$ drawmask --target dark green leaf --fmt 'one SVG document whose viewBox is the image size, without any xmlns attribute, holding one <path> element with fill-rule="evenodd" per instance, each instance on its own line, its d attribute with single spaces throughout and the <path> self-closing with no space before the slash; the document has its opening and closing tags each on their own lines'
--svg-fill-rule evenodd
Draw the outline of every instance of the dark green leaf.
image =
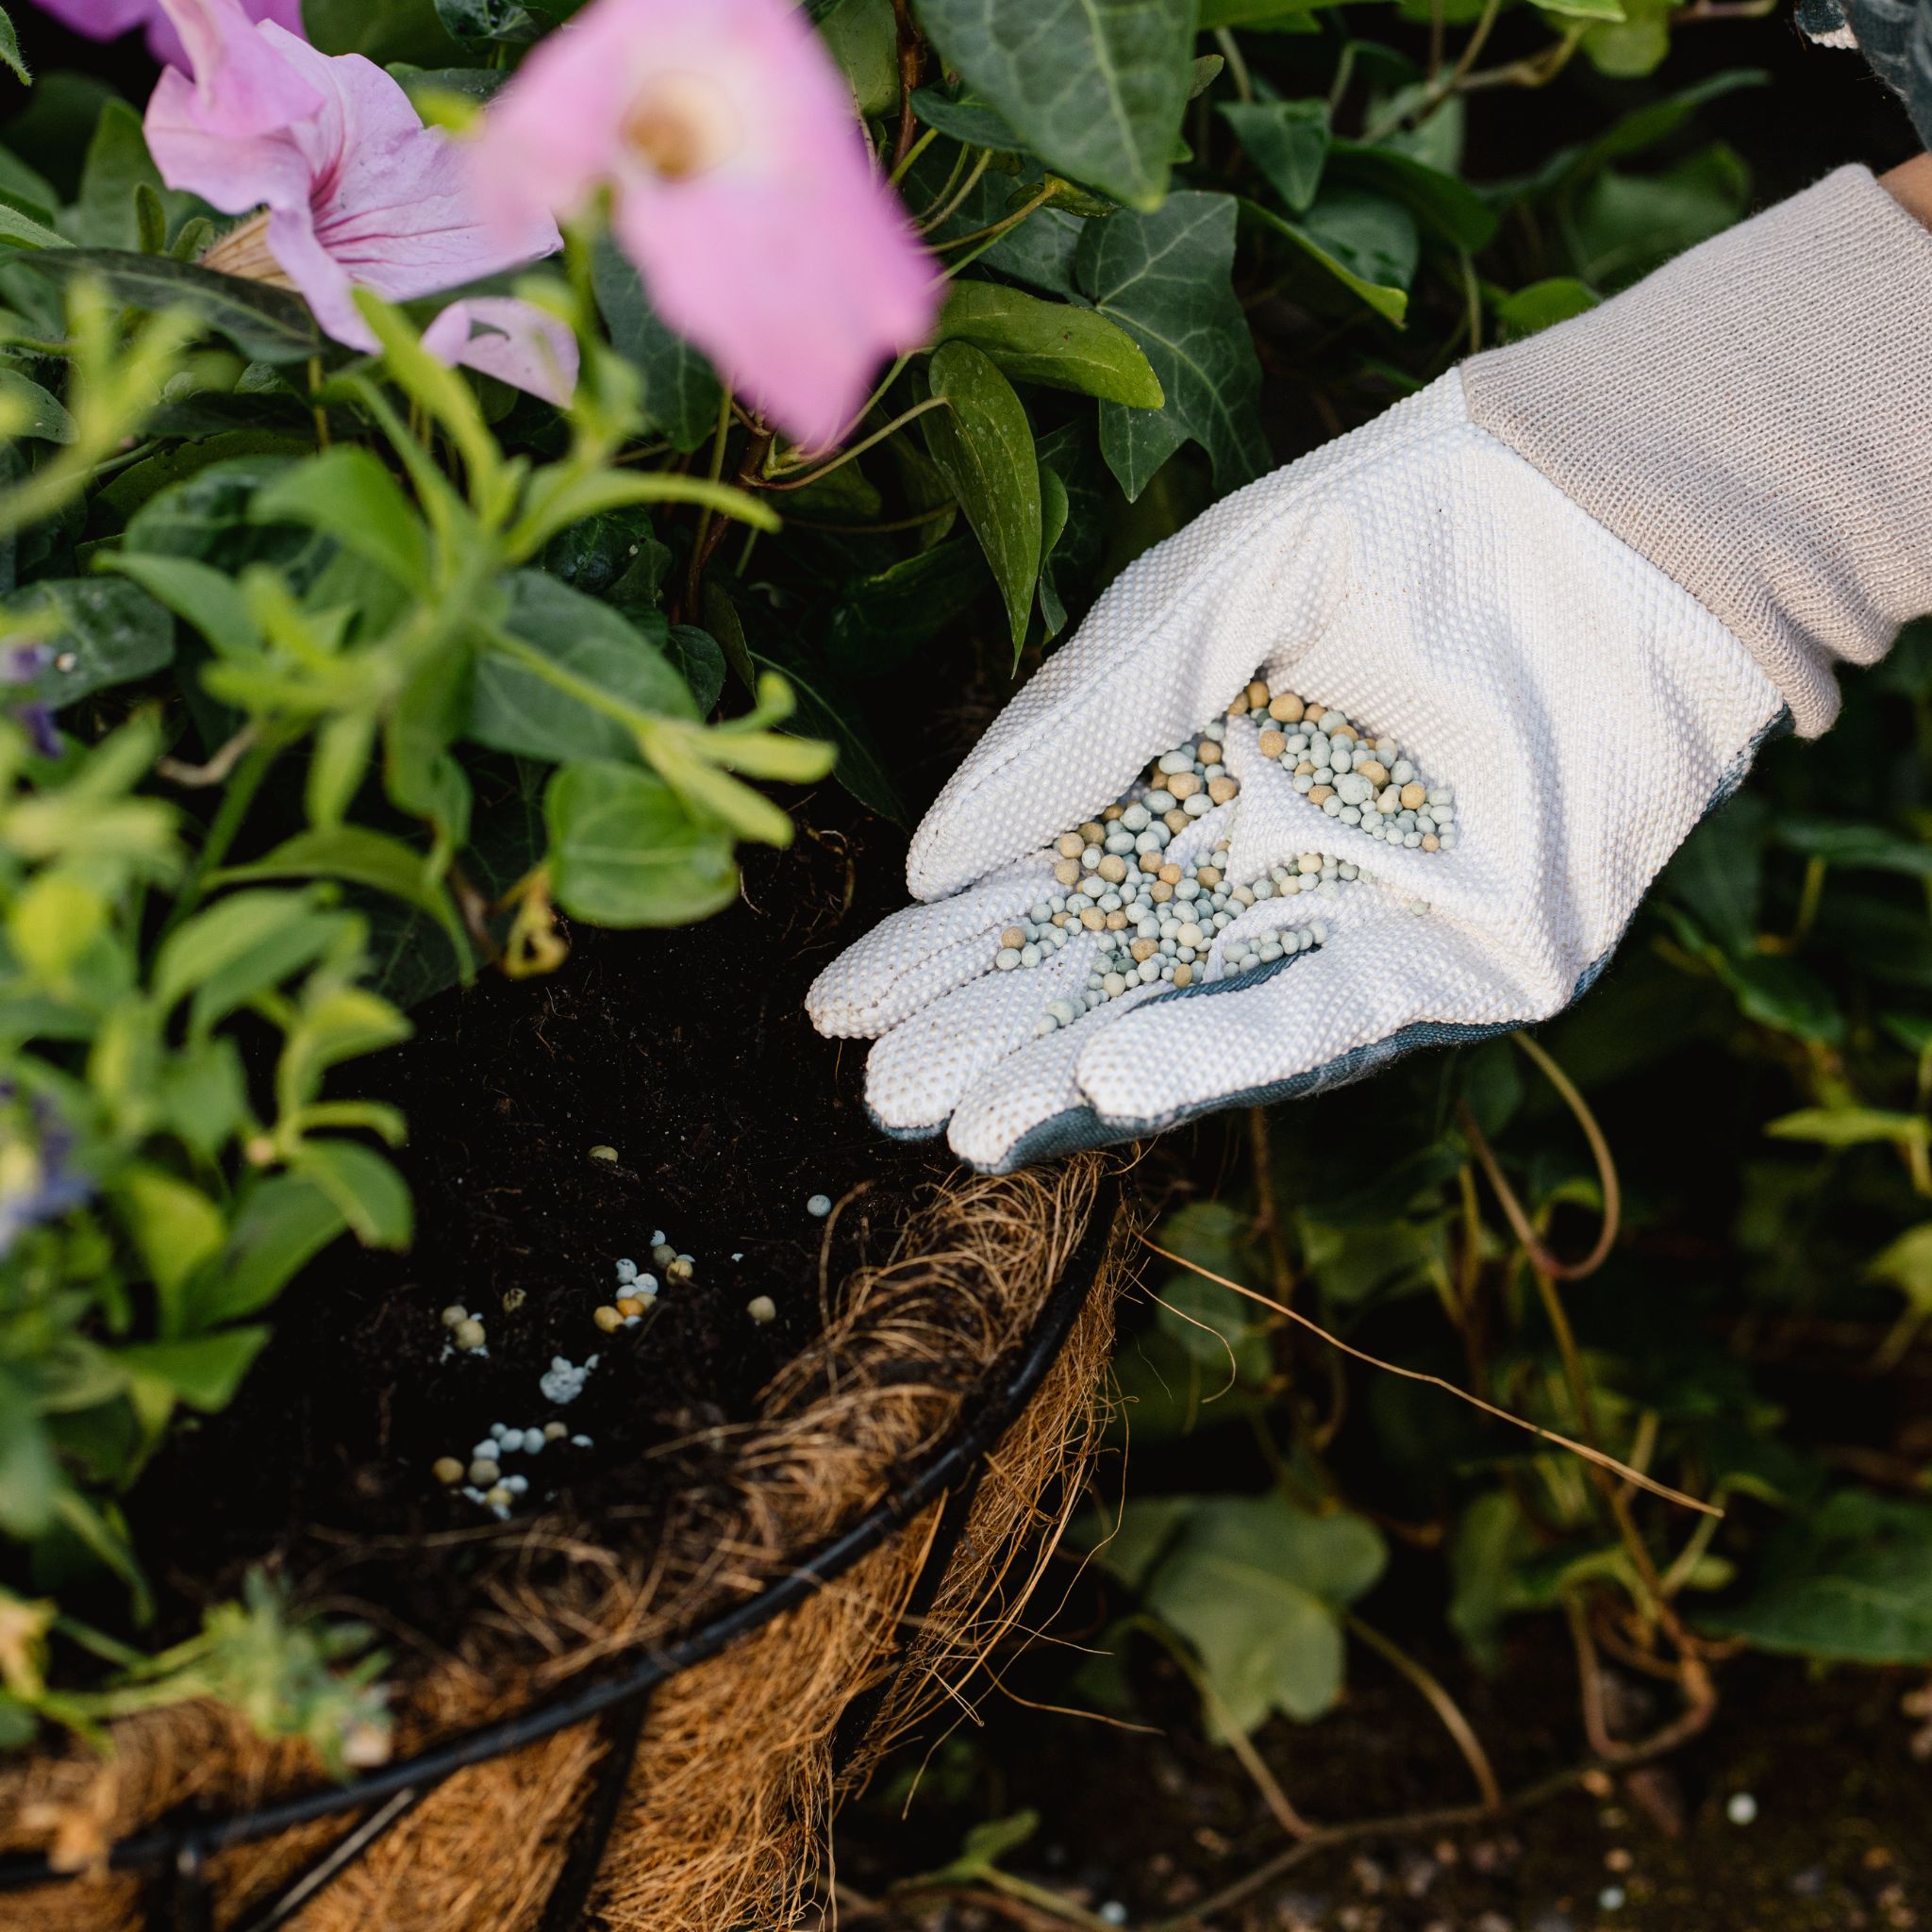
<svg viewBox="0 0 1932 1932">
<path fill-rule="evenodd" d="M 310 1138 L 302 1142 L 291 1167 L 330 1199 L 362 1245 L 400 1250 L 408 1247 L 412 1235 L 413 1212 L 408 1190 L 391 1163 L 375 1150 L 357 1141 L 337 1138 Z"/>
<path fill-rule="evenodd" d="M 1459 178 L 1393 147 L 1337 141 L 1330 155 L 1330 177 L 1338 183 L 1352 185 L 1401 202 L 1426 228 L 1456 246 L 1473 253 L 1486 246 L 1495 234 L 1497 216 L 1483 197 Z M 1317 219 L 1309 225 L 1321 234 L 1321 224 Z"/>
<path fill-rule="evenodd" d="M 108 578 L 45 579 L 4 601 L 9 616 L 33 620 L 33 636 L 52 653 L 51 660 L 28 685 L 15 688 L 15 694 L 30 696 L 57 709 L 104 688 L 142 678 L 169 663 L 174 656 L 174 622 L 167 610 L 136 584 Z"/>
<path fill-rule="evenodd" d="M 545 812 L 551 839 L 552 883 L 558 902 L 571 916 L 607 926 L 626 927 L 683 924 L 704 918 L 731 902 L 738 889 L 729 833 L 693 819 L 675 791 L 653 773 L 626 765 L 582 761 L 566 765 L 554 775 L 545 794 Z"/>
<path fill-rule="evenodd" d="M 1326 103 L 1320 100 L 1288 100 L 1221 104 L 1219 110 L 1257 169 L 1293 212 L 1304 212 L 1312 201 L 1320 184 L 1329 147 L 1329 117 Z"/>
<path fill-rule="evenodd" d="M 663 652 L 689 688 L 697 714 L 707 716 L 715 708 L 722 695 L 727 668 L 721 645 L 705 629 L 690 625 L 670 625 Z"/>
<path fill-rule="evenodd" d="M 42 273 L 68 281 L 84 275 L 100 282 L 117 301 L 151 312 L 184 307 L 227 339 L 247 358 L 273 364 L 295 362 L 334 351 L 320 335 L 306 305 L 296 295 L 264 283 L 225 275 L 192 263 L 104 248 L 48 250 L 21 258 Z"/>
<path fill-rule="evenodd" d="M 502 627 L 588 690 L 642 712 L 685 718 L 700 716 L 691 692 L 658 643 L 668 628 L 654 612 L 634 621 L 598 600 L 585 596 L 540 571 L 521 571 L 505 579 L 509 598 Z M 637 758 L 636 738 L 625 724 L 497 651 L 485 650 L 476 665 L 465 735 L 498 749 L 561 763 L 579 758 Z"/>
<path fill-rule="evenodd" d="M 1400 286 L 1379 284 L 1361 275 L 1305 226 L 1286 220 L 1257 203 L 1242 202 L 1242 214 L 1300 250 L 1383 318 L 1400 326 L 1407 317 L 1407 294 Z"/>
<path fill-rule="evenodd" d="M 518 0 L 434 0 L 436 15 L 446 32 L 464 45 L 526 44 L 538 39 L 557 23 L 549 9 L 534 9 Z"/>
<path fill-rule="evenodd" d="M 1024 407 L 1006 378 L 986 356 L 967 342 L 952 341 L 936 350 L 929 364 L 930 391 L 948 405 L 924 418 L 926 443 L 977 537 L 1004 597 L 1015 656 L 1024 643 L 1039 571 L 1041 533 L 1040 484 L 1032 434 Z"/>
<path fill-rule="evenodd" d="M 71 416 L 57 397 L 16 370 L 0 366 L 0 423 L 4 423 L 6 435 L 65 443 L 73 441 L 75 430 Z"/>
<path fill-rule="evenodd" d="M 193 1339 L 133 1344 L 121 1350 L 118 1357 L 129 1373 L 160 1383 L 175 1396 L 203 1412 L 218 1412 L 228 1405 L 245 1374 L 271 1335 L 268 1326 L 255 1325 L 206 1334 Z"/>
<path fill-rule="evenodd" d="M 59 1475 L 52 1446 L 25 1390 L 10 1377 L 0 1375 L 0 1528 L 14 1537 L 30 1541 L 44 1533 L 51 1522 Z"/>
<path fill-rule="evenodd" d="M 428 536 L 421 519 L 389 470 L 366 448 L 346 444 L 319 454 L 284 471 L 257 492 L 248 508 L 252 522 L 308 525 L 333 538 L 344 548 L 389 573 L 400 585 L 422 593 L 429 583 Z"/>
<path fill-rule="evenodd" d="M 1270 458 L 1259 425 L 1260 372 L 1248 327 L 1229 280 L 1236 238 L 1236 204 L 1226 195 L 1178 192 L 1151 216 L 1125 212 L 1086 225 L 1079 243 L 1078 276 L 1088 297 L 1141 345 L 1167 399 L 1160 411 L 1134 411 L 1113 403 L 1101 405 L 1101 451 L 1130 500 L 1138 496 L 1161 462 L 1190 437 L 1203 444 L 1213 463 L 1217 488 L 1224 493 L 1262 474 Z"/>
<path fill-rule="evenodd" d="M 1719 1634 L 1739 1637 L 1767 1650 L 1864 1664 L 1925 1664 L 1932 1661 L 1932 1507 L 1923 1501 L 1846 1489 L 1774 1537 L 1748 1589 L 1738 1601 L 1701 1615 L 1698 1621 Z"/>
<path fill-rule="evenodd" d="M 306 1177 L 281 1174 L 262 1179 L 253 1187 L 234 1221 L 222 1257 L 191 1283 L 184 1302 L 190 1328 L 198 1330 L 251 1314 L 269 1305 L 313 1257 L 348 1228 L 348 1222 L 339 1207 Z"/>
<path fill-rule="evenodd" d="M 1152 210 L 1163 199 L 1191 80 L 1194 0 L 918 0 L 918 16 L 947 62 L 1050 166 L 1134 208 Z"/>
<path fill-rule="evenodd" d="M 610 237 L 600 237 L 592 252 L 592 286 L 614 347 L 631 365 L 642 382 L 642 408 L 648 423 L 680 451 L 694 450 L 715 431 L 722 397 L 719 381 L 702 354 L 668 328 L 652 310 L 638 274 Z"/>
<path fill-rule="evenodd" d="M 983 100 L 969 94 L 952 97 L 933 87 L 916 89 L 911 97 L 914 112 L 921 123 L 961 143 L 1005 151 L 1018 151 L 1024 145 L 999 112 Z"/>
<path fill-rule="evenodd" d="M 148 153 L 140 115 L 127 103 L 116 100 L 103 108 L 87 153 L 76 207 L 61 222 L 74 240 L 87 247 L 118 250 L 139 250 L 142 239 L 135 199 L 139 188 L 159 191 L 160 177 Z"/>
<path fill-rule="evenodd" d="M 0 64 L 4 64 L 24 84 L 31 84 L 31 75 L 21 55 L 15 27 L 9 16 L 4 8 L 0 8 Z"/>
<path fill-rule="evenodd" d="M 861 116 L 882 115 L 896 107 L 899 92 L 898 31 L 891 0 L 847 0 L 821 24 L 821 36 L 836 65 L 845 77 Z"/>
<path fill-rule="evenodd" d="M 886 674 L 908 661 L 923 643 L 961 613 L 985 588 L 985 573 L 973 542 L 962 535 L 903 559 L 877 573 L 846 581 L 826 637 L 825 659 L 843 677 L 867 677 Z"/>
</svg>

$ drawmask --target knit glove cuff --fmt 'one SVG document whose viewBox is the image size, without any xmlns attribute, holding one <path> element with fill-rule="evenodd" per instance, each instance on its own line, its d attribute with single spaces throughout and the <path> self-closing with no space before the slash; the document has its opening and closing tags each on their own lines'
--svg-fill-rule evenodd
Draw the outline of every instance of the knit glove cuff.
<svg viewBox="0 0 1932 1932">
<path fill-rule="evenodd" d="M 1838 712 L 1835 662 L 1871 663 L 1884 655 L 1903 623 L 1932 610 L 1932 366 L 1924 351 L 1932 318 L 1932 236 L 1860 167 L 1844 167 L 1797 197 L 1697 247 L 1603 306 L 1513 346 L 1477 356 L 1461 368 L 1471 420 L 1517 451 L 1565 494 L 1697 599 L 1746 645 L 1785 697 L 1801 735 L 1818 736 Z"/>
</svg>

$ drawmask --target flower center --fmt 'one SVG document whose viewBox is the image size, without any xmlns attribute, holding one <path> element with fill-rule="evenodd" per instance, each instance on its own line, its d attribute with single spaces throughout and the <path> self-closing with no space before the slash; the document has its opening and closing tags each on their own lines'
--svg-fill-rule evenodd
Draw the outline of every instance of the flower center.
<svg viewBox="0 0 1932 1932">
<path fill-rule="evenodd" d="M 646 167 L 665 180 L 679 181 L 710 171 L 731 157 L 740 145 L 740 124 L 732 103 L 723 88 L 700 75 L 674 72 L 651 75 L 637 93 L 621 125 L 625 143 Z"/>
<path fill-rule="evenodd" d="M 268 212 L 264 210 L 247 218 L 222 236 L 199 258 L 203 266 L 221 273 L 292 290 L 296 286 L 271 251 L 267 243 Z"/>
</svg>

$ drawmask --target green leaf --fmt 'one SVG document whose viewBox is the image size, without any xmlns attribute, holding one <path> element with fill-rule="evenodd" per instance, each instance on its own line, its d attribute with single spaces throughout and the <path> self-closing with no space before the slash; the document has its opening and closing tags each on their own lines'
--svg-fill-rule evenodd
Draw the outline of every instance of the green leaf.
<svg viewBox="0 0 1932 1932">
<path fill-rule="evenodd" d="M 1175 193 L 1153 215 L 1123 213 L 1086 225 L 1080 238 L 1077 269 L 1080 286 L 1101 313 L 1125 329 L 1144 350 L 1167 399 L 1160 411 L 1135 411 L 1108 402 L 1101 405 L 1101 450 L 1130 501 L 1137 498 L 1161 462 L 1190 437 L 1203 444 L 1212 461 L 1217 490 L 1227 492 L 1264 472 L 1270 456 L 1259 426 L 1260 369 L 1246 323 L 1229 280 L 1236 241 L 1236 204 L 1230 196 L 1189 192 Z"/>
<path fill-rule="evenodd" d="M 1555 276 L 1533 282 L 1497 301 L 1494 311 L 1501 338 L 1505 342 L 1520 340 L 1594 308 L 1602 299 L 1585 283 L 1571 276 Z"/>
<path fill-rule="evenodd" d="M 213 980 L 308 912 L 311 903 L 305 893 L 270 891 L 236 892 L 192 915 L 160 943 L 152 974 L 152 996 L 164 1016 L 188 992 Z"/>
<path fill-rule="evenodd" d="M 323 340 L 306 305 L 296 295 L 264 283 L 226 275 L 192 263 L 113 249 L 87 247 L 46 251 L 22 258 L 42 273 L 67 283 L 85 276 L 99 282 L 119 302 L 152 313 L 183 307 L 227 339 L 248 358 L 278 365 L 340 353 Z"/>
<path fill-rule="evenodd" d="M 924 418 L 928 449 L 954 491 L 984 552 L 1005 601 L 1016 658 L 1024 641 L 1039 570 L 1041 523 L 1040 482 L 1032 432 L 1023 405 L 1003 375 L 984 354 L 965 341 L 951 341 L 931 357 L 928 377 L 932 393 L 949 406 Z"/>
<path fill-rule="evenodd" d="M 592 251 L 592 287 L 613 345 L 641 379 L 641 406 L 647 424 L 681 451 L 694 451 L 715 432 L 723 391 L 708 362 L 698 350 L 667 327 L 651 308 L 637 272 L 608 234 L 597 241 Z"/>
<path fill-rule="evenodd" d="M 8 438 L 27 438 L 61 443 L 72 442 L 75 433 L 73 420 L 62 403 L 40 385 L 12 368 L 0 367 L 0 430 Z"/>
<path fill-rule="evenodd" d="M 832 742 L 838 750 L 833 776 L 861 805 L 902 826 L 910 826 L 911 816 L 870 734 L 858 720 L 857 707 L 829 685 L 822 669 L 804 660 L 802 654 L 759 650 L 751 653 L 751 663 L 759 670 L 777 671 L 789 681 L 795 702 L 792 723 L 800 731 Z"/>
<path fill-rule="evenodd" d="M 708 631 L 691 625 L 670 625 L 664 647 L 666 657 L 688 687 L 697 716 L 708 716 L 720 701 L 727 671 L 722 646 Z"/>
<path fill-rule="evenodd" d="M 123 550 L 105 554 L 96 558 L 97 567 L 131 578 L 154 598 L 197 630 L 219 656 L 245 655 L 258 648 L 260 638 L 244 598 L 233 576 L 192 559 Z"/>
<path fill-rule="evenodd" d="M 582 758 L 634 760 L 640 756 L 635 737 L 626 724 L 585 701 L 592 692 L 641 712 L 691 720 L 700 716 L 688 686 L 658 645 L 669 627 L 654 612 L 638 624 L 599 600 L 585 596 L 541 571 L 521 571 L 504 580 L 509 602 L 501 626 L 582 688 L 585 696 L 572 695 L 500 651 L 485 649 L 475 667 L 465 735 L 497 749 L 560 763 Z"/>
<path fill-rule="evenodd" d="M 1932 843 L 1897 834 L 1878 824 L 1789 814 L 1776 819 L 1772 833 L 1778 842 L 1842 868 L 1897 873 L 1919 878 L 1932 878 Z"/>
<path fill-rule="evenodd" d="M 30 683 L 11 689 L 9 696 L 32 698 L 58 709 L 103 689 L 144 677 L 171 662 L 175 653 L 174 624 L 167 610 L 134 583 L 93 577 L 42 580 L 0 604 L 9 616 L 33 620 L 28 634 L 53 653 L 50 660 Z"/>
<path fill-rule="evenodd" d="M 1158 409 L 1165 400 L 1159 382 L 1141 349 L 1126 332 L 1095 311 L 1065 303 L 1047 301 L 1006 286 L 981 281 L 957 281 L 940 318 L 935 345 L 953 340 L 966 341 L 983 352 L 1008 378 L 1087 394 L 1139 408 Z"/>
<path fill-rule="evenodd" d="M 1052 581 L 1051 559 L 1070 518 L 1071 501 L 1067 488 L 1058 472 L 1042 462 L 1040 467 L 1042 511 L 1039 594 L 1042 622 L 1049 639 L 1065 626 L 1066 610 Z"/>
<path fill-rule="evenodd" d="M 467 46 L 531 43 L 557 24 L 549 9 L 534 9 L 516 0 L 434 0 L 436 16 L 449 36 Z"/>
<path fill-rule="evenodd" d="M 1768 1123 L 1763 1131 L 1772 1138 L 1800 1141 L 1839 1148 L 1880 1142 L 1923 1147 L 1932 1143 L 1932 1122 L 1923 1115 L 1854 1106 L 1800 1109 Z"/>
<path fill-rule="evenodd" d="M 1323 100 L 1287 100 L 1222 104 L 1217 110 L 1234 131 L 1245 153 L 1291 210 L 1300 214 L 1311 204 L 1321 181 L 1330 144 L 1328 108 Z"/>
<path fill-rule="evenodd" d="M 100 249 L 139 250 L 142 239 L 136 193 L 141 187 L 158 192 L 162 181 L 147 151 L 141 117 L 129 104 L 114 99 L 104 106 L 86 154 L 76 208 L 62 221 L 79 242 Z"/>
<path fill-rule="evenodd" d="M 347 1139 L 312 1137 L 303 1141 L 291 1162 L 291 1170 L 319 1189 L 337 1208 L 361 1245 L 399 1250 L 408 1247 L 413 1231 L 413 1209 L 408 1188 L 391 1162 L 374 1149 Z"/>
<path fill-rule="evenodd" d="M 216 1204 L 198 1189 L 157 1167 L 140 1166 L 129 1169 L 119 1189 L 119 1202 L 130 1234 L 158 1289 L 163 1336 L 180 1334 L 178 1292 L 189 1277 L 222 1247 L 226 1234 L 225 1221 Z"/>
<path fill-rule="evenodd" d="M 1287 22 L 1301 22 L 1308 12 L 1326 6 L 1339 5 L 1341 0 L 1201 0 L 1199 25 L 1203 32 L 1228 26 L 1267 26 Z"/>
<path fill-rule="evenodd" d="M 1144 1607 L 1189 1643 L 1213 1693 L 1206 1715 L 1212 1735 L 1251 1732 L 1274 1710 L 1307 1723 L 1330 1709 L 1342 1690 L 1343 1646 L 1340 1611 L 1373 1586 L 1387 1560 L 1382 1537 L 1364 1518 L 1343 1513 L 1314 1515 L 1273 1494 L 1265 1497 L 1211 1496 L 1195 1498 L 1143 1589 Z"/>
<path fill-rule="evenodd" d="M 134 1344 L 119 1351 L 121 1363 L 132 1374 L 162 1384 L 170 1394 L 205 1412 L 218 1412 L 228 1405 L 252 1363 L 269 1339 L 272 1331 L 265 1324 L 223 1330 L 191 1339 Z"/>
<path fill-rule="evenodd" d="M 1866 1265 L 1866 1277 L 1885 1281 L 1897 1288 L 1906 1299 L 1911 1310 L 1921 1316 L 1932 1316 L 1932 1222 L 1919 1224 L 1902 1233 Z"/>
<path fill-rule="evenodd" d="M 253 1187 L 232 1226 L 221 1256 L 190 1285 L 183 1310 L 192 1330 L 246 1316 L 269 1305 L 304 1266 L 349 1227 L 341 1208 L 310 1179 L 297 1174 L 278 1174 L 260 1180 Z"/>
<path fill-rule="evenodd" d="M 1007 152 L 1023 151 L 1024 144 L 1001 114 L 986 102 L 969 93 L 952 97 L 930 86 L 914 90 L 910 101 L 919 122 L 961 143 Z"/>
<path fill-rule="evenodd" d="M 729 834 L 693 818 L 676 793 L 654 773 L 606 761 L 565 764 L 552 778 L 545 794 L 553 889 L 564 911 L 596 924 L 618 927 L 658 926 L 693 923 L 731 903 L 738 890 Z"/>
<path fill-rule="evenodd" d="M 0 1374 L 0 1530 L 27 1541 L 42 1536 L 51 1524 L 60 1479 L 53 1447 L 26 1391 L 9 1376 Z"/>
<path fill-rule="evenodd" d="M 296 833 L 257 861 L 222 870 L 213 875 L 215 885 L 249 883 L 279 877 L 334 878 L 393 895 L 438 921 L 468 970 L 469 947 L 458 917 L 441 882 L 429 873 L 423 855 L 390 836 L 361 826 L 344 824 Z"/>
<path fill-rule="evenodd" d="M 0 242 L 25 249 L 66 249 L 71 246 L 66 238 L 3 199 L 0 199 Z"/>
<path fill-rule="evenodd" d="M 891 0 L 846 0 L 821 25 L 821 38 L 848 83 L 861 117 L 882 115 L 896 107 L 899 87 L 897 26 Z"/>
<path fill-rule="evenodd" d="M 1533 4 L 1545 12 L 1572 18 L 1601 22 L 1623 23 L 1628 18 L 1622 0 L 1533 0 Z"/>
<path fill-rule="evenodd" d="M 1407 298 L 1405 288 L 1378 283 L 1360 275 L 1307 227 L 1281 218 L 1257 203 L 1242 201 L 1241 213 L 1300 250 L 1384 319 L 1401 327 L 1407 317 Z"/>
<path fill-rule="evenodd" d="M 0 64 L 4 64 L 24 85 L 31 85 L 31 75 L 21 55 L 15 26 L 5 8 L 0 8 Z"/>
<path fill-rule="evenodd" d="M 344 444 L 295 464 L 259 489 L 249 505 L 250 520 L 260 523 L 291 523 L 314 527 L 391 575 L 400 585 L 421 593 L 429 590 L 428 536 L 421 518 L 390 471 L 367 448 Z"/>
<path fill-rule="evenodd" d="M 1494 236 L 1498 216 L 1479 193 L 1457 176 L 1393 147 L 1337 140 L 1330 153 L 1330 176 L 1336 182 L 1368 190 L 1399 202 L 1434 233 L 1454 245 L 1473 253 L 1484 248 Z M 1319 219 L 1309 225 L 1321 235 Z"/>
<path fill-rule="evenodd" d="M 946 61 L 1050 167 L 1142 211 L 1160 206 L 1191 85 L 1194 0 L 918 0 L 917 15 Z"/>
<path fill-rule="evenodd" d="M 1719 1634 L 1741 1638 L 1764 1650 L 1851 1663 L 1924 1665 L 1932 1661 L 1932 1507 L 1924 1502 L 1845 1489 L 1813 1511 L 1779 1530 L 1771 1540 L 1742 1598 L 1700 1615 L 1697 1622 Z"/>
</svg>

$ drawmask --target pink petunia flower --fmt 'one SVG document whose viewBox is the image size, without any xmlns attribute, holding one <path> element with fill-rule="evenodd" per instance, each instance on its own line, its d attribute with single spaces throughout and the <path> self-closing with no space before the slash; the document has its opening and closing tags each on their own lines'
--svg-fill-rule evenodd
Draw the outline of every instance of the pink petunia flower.
<svg viewBox="0 0 1932 1932">
<path fill-rule="evenodd" d="M 114 39 L 137 27 L 145 27 L 148 49 L 158 62 L 193 71 L 187 44 L 159 0 L 37 0 L 40 7 L 70 29 L 100 42 Z M 240 0 L 251 20 L 272 20 L 291 33 L 304 33 L 300 0 Z"/>
<path fill-rule="evenodd" d="M 275 24 L 252 25 L 235 0 L 163 0 L 195 53 L 197 80 L 171 68 L 160 76 L 146 113 L 148 149 L 168 187 L 193 192 L 225 213 L 258 211 L 220 240 L 203 258 L 212 268 L 292 288 L 306 298 L 325 331 L 352 347 L 373 352 L 377 343 L 351 299 L 352 286 L 365 286 L 389 300 L 408 300 L 526 264 L 561 245 L 555 225 L 541 208 L 508 224 L 481 222 L 470 190 L 463 158 L 443 133 L 425 127 L 398 83 L 361 56 L 326 57 Z M 280 104 L 306 101 L 311 105 L 291 114 Z"/>
<path fill-rule="evenodd" d="M 576 337 L 563 322 L 533 304 L 508 297 L 472 297 L 449 305 L 431 323 L 421 338 L 424 349 L 442 362 L 471 367 L 532 393 L 562 408 L 575 391 L 579 364 Z"/>
<path fill-rule="evenodd" d="M 667 324 L 706 350 L 736 389 L 804 444 L 822 444 L 844 430 L 881 358 L 923 342 L 937 312 L 937 279 L 894 195 L 874 173 L 845 82 L 793 0 L 596 0 L 537 47 L 485 115 L 475 151 L 483 206 L 510 231 L 539 209 L 565 217 L 585 208 L 601 188 L 611 191 L 615 237 L 644 276 L 653 305 Z"/>
</svg>

